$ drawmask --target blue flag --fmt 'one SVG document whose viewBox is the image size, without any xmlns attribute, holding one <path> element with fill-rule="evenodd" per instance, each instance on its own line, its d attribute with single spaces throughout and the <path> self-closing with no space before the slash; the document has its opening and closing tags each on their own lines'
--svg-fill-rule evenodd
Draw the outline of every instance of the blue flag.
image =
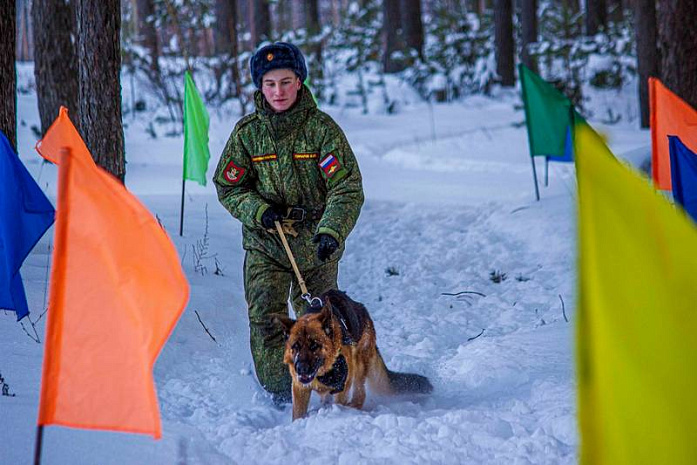
<svg viewBox="0 0 697 465">
<path fill-rule="evenodd" d="M 572 130 L 570 125 L 566 131 L 563 156 L 559 157 L 554 157 L 548 156 L 546 157 L 548 161 L 569 162 L 574 162 L 573 153 L 573 135 Z"/>
<path fill-rule="evenodd" d="M 16 311 L 18 321 L 29 313 L 28 307 L 20 272 L 21 265 L 31 250 L 54 221 L 55 210 L 12 148 L 4 134 L 0 131 L 0 308 Z"/>
<path fill-rule="evenodd" d="M 670 163 L 671 171 L 673 197 L 696 222 L 697 220 L 697 155 L 682 143 L 679 137 L 675 136 L 668 136 L 669 140 Z"/>
</svg>

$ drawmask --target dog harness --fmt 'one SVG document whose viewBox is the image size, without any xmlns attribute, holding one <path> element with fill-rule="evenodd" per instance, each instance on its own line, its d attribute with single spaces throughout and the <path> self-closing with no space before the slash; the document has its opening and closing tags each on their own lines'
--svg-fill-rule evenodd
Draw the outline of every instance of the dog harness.
<svg viewBox="0 0 697 465">
<path fill-rule="evenodd" d="M 317 377 L 317 381 L 333 389 L 330 392 L 332 395 L 343 391 L 344 390 L 348 374 L 348 366 L 345 358 L 343 355 L 339 355 L 332 366 L 332 369 L 323 375 Z"/>
<path fill-rule="evenodd" d="M 330 302 L 333 317 L 339 322 L 342 334 L 342 345 L 356 345 L 360 337 L 362 329 L 360 320 L 354 312 L 343 312 Z M 307 313 L 320 313 L 323 307 L 319 306 L 315 306 L 307 305 Z"/>
</svg>

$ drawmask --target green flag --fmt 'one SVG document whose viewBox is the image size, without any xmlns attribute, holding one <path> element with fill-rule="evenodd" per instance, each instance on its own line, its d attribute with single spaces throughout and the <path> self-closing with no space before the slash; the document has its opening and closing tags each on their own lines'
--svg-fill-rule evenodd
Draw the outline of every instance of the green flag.
<svg viewBox="0 0 697 465">
<path fill-rule="evenodd" d="M 574 113 L 576 118 L 580 117 L 573 108 L 571 101 L 560 92 L 524 65 L 520 64 L 519 69 L 526 119 L 530 151 L 530 156 L 568 157 L 570 142 L 568 135 L 572 136 Z"/>
<path fill-rule="evenodd" d="M 309 85 L 309 74 L 308 76 L 303 83 L 308 89 L 310 89 Z M 310 93 L 316 105 L 319 105 L 317 100 L 311 90 L 310 91 Z"/>
<path fill-rule="evenodd" d="M 209 116 L 192 78 L 188 70 L 185 74 L 184 119 L 184 150 L 183 173 L 184 179 L 196 181 L 202 186 L 206 186 L 206 173 L 210 156 L 208 145 Z"/>
</svg>

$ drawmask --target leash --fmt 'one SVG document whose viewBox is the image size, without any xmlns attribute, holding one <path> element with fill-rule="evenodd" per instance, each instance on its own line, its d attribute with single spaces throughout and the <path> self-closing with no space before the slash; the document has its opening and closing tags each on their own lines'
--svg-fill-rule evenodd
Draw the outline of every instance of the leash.
<svg viewBox="0 0 697 465">
<path fill-rule="evenodd" d="M 323 305 L 323 301 L 318 297 L 312 297 L 307 288 L 304 280 L 300 272 L 288 243 L 282 226 L 279 221 L 275 221 L 275 227 L 280 237 L 293 269 L 296 275 L 302 293 L 301 298 L 307 302 L 311 308 L 321 308 Z"/>
</svg>

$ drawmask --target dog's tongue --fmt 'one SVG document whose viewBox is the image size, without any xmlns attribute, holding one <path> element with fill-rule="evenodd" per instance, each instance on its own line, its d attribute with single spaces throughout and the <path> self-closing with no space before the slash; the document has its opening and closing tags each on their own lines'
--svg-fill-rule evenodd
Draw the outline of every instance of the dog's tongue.
<svg viewBox="0 0 697 465">
<path fill-rule="evenodd" d="M 309 384 L 312 381 L 313 377 L 314 376 L 306 375 L 298 375 L 298 377 L 301 383 L 305 384 Z"/>
</svg>

